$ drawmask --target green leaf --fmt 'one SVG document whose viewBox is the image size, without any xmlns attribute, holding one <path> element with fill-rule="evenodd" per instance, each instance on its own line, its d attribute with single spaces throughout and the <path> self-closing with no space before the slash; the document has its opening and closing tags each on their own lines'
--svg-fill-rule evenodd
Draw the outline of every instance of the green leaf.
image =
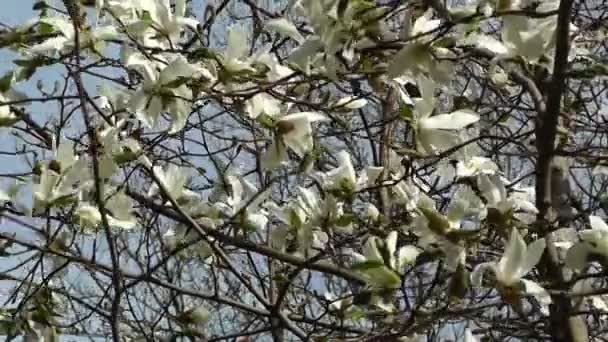
<svg viewBox="0 0 608 342">
<path fill-rule="evenodd" d="M 53 64 L 52 60 L 48 59 L 44 57 L 36 57 L 32 59 L 14 60 L 13 63 L 23 68 L 14 76 L 16 81 L 28 80 L 34 74 L 38 67 L 49 65 Z"/>
<path fill-rule="evenodd" d="M 406 105 L 402 105 L 399 111 L 399 117 L 403 120 L 407 122 L 411 122 L 413 120 L 414 116 L 414 114 L 411 106 Z"/>
<path fill-rule="evenodd" d="M 428 221 L 428 226 L 430 230 L 437 234 L 442 235 L 446 233 L 449 229 L 450 225 L 449 221 L 444 216 L 432 209 L 421 207 L 418 209 L 421 211 Z"/>
<path fill-rule="evenodd" d="M 5 92 L 9 90 L 13 79 L 14 73 L 13 71 L 9 71 L 0 78 L 0 92 Z"/>
<path fill-rule="evenodd" d="M 383 262 L 379 260 L 368 260 L 366 261 L 354 264 L 351 268 L 356 271 L 364 271 L 384 266 Z"/>
<path fill-rule="evenodd" d="M 39 32 L 42 34 L 50 34 L 54 32 L 55 32 L 55 28 L 51 25 L 47 23 L 43 22 L 40 22 L 39 27 Z"/>
<path fill-rule="evenodd" d="M 367 314 L 365 310 L 360 309 L 356 309 L 348 311 L 345 316 L 346 319 L 355 320 L 361 319 L 367 316 Z"/>
</svg>

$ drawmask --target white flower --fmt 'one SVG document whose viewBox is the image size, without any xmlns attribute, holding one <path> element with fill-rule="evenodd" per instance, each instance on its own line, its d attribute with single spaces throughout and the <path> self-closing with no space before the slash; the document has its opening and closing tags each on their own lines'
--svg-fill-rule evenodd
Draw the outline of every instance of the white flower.
<svg viewBox="0 0 608 342">
<path fill-rule="evenodd" d="M 242 71 L 256 71 L 251 65 L 248 57 L 249 45 L 246 38 L 247 33 L 243 27 L 237 23 L 228 28 L 227 46 L 222 56 L 221 62 L 223 67 L 230 72 L 236 73 Z"/>
<path fill-rule="evenodd" d="M 11 110 L 10 106 L 6 105 L 0 105 L 0 127 L 10 127 L 19 120 L 19 117 Z M 23 99 L 25 96 L 11 89 L 5 93 L 0 93 L 0 103 Z"/>
<path fill-rule="evenodd" d="M 262 201 L 265 201 L 268 193 L 265 189 L 261 194 L 253 184 L 239 175 L 233 174 L 230 170 L 223 181 L 216 183 L 215 193 L 219 194 L 218 198 L 214 198 L 215 201 L 214 206 L 220 210 L 226 217 L 232 217 L 242 212 L 241 223 L 249 225 L 257 231 L 265 228 L 268 221 L 267 212 L 261 208 Z"/>
<path fill-rule="evenodd" d="M 302 157 L 306 153 L 312 150 L 313 146 L 312 123 L 319 121 L 325 121 L 329 120 L 325 115 L 315 112 L 300 112 L 283 116 L 277 123 L 277 126 L 283 142 L 299 156 Z"/>
<path fill-rule="evenodd" d="M 379 218 L 380 214 L 380 212 L 376 206 L 374 204 L 370 203 L 366 203 L 365 206 L 365 210 L 364 214 L 366 218 L 367 218 L 371 221 L 375 221 Z"/>
<path fill-rule="evenodd" d="M 168 191 L 168 195 L 178 202 L 182 200 L 189 201 L 198 197 L 198 195 L 185 187 L 188 179 L 188 175 L 180 166 L 173 164 L 169 164 L 164 168 L 158 166 L 154 166 L 153 169 L 154 174 L 162 185 Z M 160 193 L 160 188 L 155 182 L 150 188 L 148 192 L 148 196 L 154 196 Z"/>
<path fill-rule="evenodd" d="M 363 98 L 359 98 L 352 96 L 348 96 L 340 99 L 333 104 L 332 107 L 338 110 L 343 109 L 354 110 L 359 109 L 365 106 L 368 102 L 367 100 Z"/>
<path fill-rule="evenodd" d="M 65 204 L 66 202 L 74 200 L 79 191 L 87 186 L 90 180 L 91 172 L 85 160 L 77 157 L 68 143 L 64 143 L 54 148 L 54 158 L 45 165 L 41 166 L 39 181 L 34 185 L 33 192 L 34 201 L 33 208 L 33 213 L 38 213 L 48 207 L 58 204 Z"/>
<path fill-rule="evenodd" d="M 319 172 L 317 175 L 319 177 L 324 188 L 336 190 L 345 190 L 348 192 L 356 191 L 358 188 L 359 182 L 356 175 L 356 172 L 352 163 L 350 154 L 347 151 L 343 150 L 337 153 L 336 158 L 338 165 L 337 167 L 326 173 Z"/>
<path fill-rule="evenodd" d="M 550 297 L 547 291 L 535 282 L 522 278 L 533 269 L 540 260 L 545 248 L 545 240 L 541 238 L 527 246 L 515 227 L 512 231 L 510 239 L 501 258 L 498 263 L 489 262 L 478 265 L 471 274 L 472 284 L 476 286 L 481 286 L 484 272 L 489 269 L 494 273 L 499 288 L 508 296 L 526 294 L 535 296 L 543 306 L 543 311 L 546 311 L 546 307 L 551 301 Z"/>
<path fill-rule="evenodd" d="M 186 7 L 186 0 L 175 0 L 175 9 L 173 13 L 170 10 L 171 8 L 169 0 L 156 0 L 156 11 L 151 14 L 153 20 L 152 27 L 162 35 L 160 40 L 168 38 L 173 45 L 179 41 L 180 35 L 184 27 L 188 27 L 195 30 L 199 22 L 194 19 L 185 17 Z"/>
<path fill-rule="evenodd" d="M 460 110 L 447 114 L 432 115 L 435 110 L 436 102 L 435 93 L 436 85 L 431 79 L 425 78 L 421 78 L 418 83 L 422 97 L 414 99 L 414 105 L 412 122 L 416 135 L 416 140 L 417 150 L 422 153 L 433 154 L 441 152 L 453 147 L 463 141 L 458 131 L 470 125 L 479 121 L 479 116 L 473 112 L 468 110 Z"/>
<path fill-rule="evenodd" d="M 496 174 L 492 175 L 488 174 L 481 174 L 478 178 L 478 185 L 488 203 L 488 207 L 494 208 L 498 210 L 502 213 L 505 213 L 510 210 L 520 210 L 527 213 L 536 214 L 538 211 L 535 205 L 531 201 L 530 195 L 527 191 L 527 189 L 519 188 L 514 189 L 513 193 L 509 196 L 505 186 L 505 180 Z"/>
<path fill-rule="evenodd" d="M 325 116 L 316 112 L 300 112 L 298 113 L 288 114 L 282 117 L 276 122 L 277 132 L 277 138 L 269 147 L 262 157 L 262 167 L 265 169 L 272 169 L 283 163 L 288 158 L 287 147 L 289 148 L 300 157 L 304 157 L 309 152 L 313 149 L 314 143 L 312 133 L 312 123 L 316 122 L 330 120 Z"/>
<path fill-rule="evenodd" d="M 329 302 L 330 302 L 329 307 L 330 311 L 336 312 L 337 311 L 345 311 L 352 307 L 353 301 L 353 297 L 354 296 L 350 295 L 345 298 L 341 299 L 337 299 L 337 298 L 334 294 L 330 292 L 326 292 L 324 295 L 325 299 Z"/>
<path fill-rule="evenodd" d="M 354 252 L 352 253 L 356 263 L 353 268 L 363 274 L 371 286 L 382 288 L 394 288 L 399 286 L 401 282 L 399 274 L 405 265 L 413 263 L 420 253 L 419 249 L 413 246 L 404 246 L 397 251 L 397 243 L 398 233 L 392 230 L 384 241 L 374 236 L 370 237 L 367 241 L 364 247 L 364 255 Z"/>
<path fill-rule="evenodd" d="M 481 174 L 494 174 L 499 171 L 498 167 L 491 159 L 483 157 L 475 156 L 465 161 L 457 161 L 456 166 L 456 177 L 461 178 L 472 177 Z"/>
<path fill-rule="evenodd" d="M 191 92 L 185 84 L 175 86 L 171 85 L 176 81 L 182 78 L 188 78 L 201 71 L 187 62 L 183 56 L 178 56 L 160 72 L 148 61 L 133 54 L 127 57 L 127 65 L 140 67 L 144 78 L 142 86 L 134 92 L 128 104 L 128 108 L 136 114 L 139 120 L 151 128 L 155 127 L 161 113 L 166 110 L 173 117 L 172 124 L 169 130 L 169 134 L 175 133 L 182 129 L 186 122 L 191 108 L 187 101 L 191 96 Z"/>
<path fill-rule="evenodd" d="M 568 251 L 566 258 L 566 265 L 570 268 L 580 270 L 584 268 L 587 262 L 587 258 L 590 253 L 592 253 L 604 256 L 608 256 L 608 225 L 598 216 L 589 216 L 589 221 L 591 228 L 584 230 L 579 233 L 581 241 L 574 244 Z"/>
<path fill-rule="evenodd" d="M 133 203 L 130 197 L 121 191 L 113 195 L 106 200 L 106 208 L 110 213 L 107 217 L 109 226 L 116 227 L 127 230 L 134 228 L 137 224 L 137 219 L 134 213 Z"/>
<path fill-rule="evenodd" d="M 281 101 L 277 99 L 266 93 L 258 93 L 250 99 L 246 101 L 245 106 L 245 110 L 251 119 L 256 119 L 260 114 L 265 114 L 271 117 L 275 117 L 279 115 L 281 110 Z"/>
<path fill-rule="evenodd" d="M 199 239 L 199 235 L 195 230 L 191 229 L 184 225 L 180 224 L 175 227 L 170 228 L 161 236 L 169 249 L 171 251 L 183 245 L 188 244 L 195 240 Z M 209 244 L 205 239 L 201 239 L 200 241 L 181 251 L 180 253 L 186 255 L 197 255 L 204 259 L 207 259 L 213 255 L 213 250 Z"/>
<path fill-rule="evenodd" d="M 111 197 L 106 204 L 107 209 L 112 212 L 115 216 L 108 214 L 106 216 L 109 226 L 127 230 L 131 229 L 136 225 L 137 221 L 131 212 L 132 208 L 131 202 L 129 198 L 124 198 L 127 196 L 121 193 L 119 193 Z M 80 225 L 86 228 L 96 228 L 102 223 L 102 217 L 101 213 L 97 207 L 87 202 L 81 202 L 75 212 L 76 217 L 78 217 Z"/>
<path fill-rule="evenodd" d="M 54 15 L 41 18 L 40 22 L 53 27 L 60 35 L 46 39 L 46 40 L 29 48 L 28 52 L 34 54 L 50 55 L 53 56 L 59 53 L 71 50 L 74 46 L 75 35 L 73 25 L 69 17 L 62 15 Z M 111 26 L 103 26 L 93 29 L 80 31 L 80 45 L 83 47 L 91 47 L 97 50 L 101 50 L 104 46 L 104 40 L 116 38 L 119 34 L 115 27 Z"/>
<path fill-rule="evenodd" d="M 304 43 L 305 39 L 295 26 L 295 25 L 288 20 L 284 18 L 277 18 L 266 21 L 265 26 L 270 29 L 274 30 L 279 33 L 293 39 L 294 40 L 299 43 Z"/>
</svg>

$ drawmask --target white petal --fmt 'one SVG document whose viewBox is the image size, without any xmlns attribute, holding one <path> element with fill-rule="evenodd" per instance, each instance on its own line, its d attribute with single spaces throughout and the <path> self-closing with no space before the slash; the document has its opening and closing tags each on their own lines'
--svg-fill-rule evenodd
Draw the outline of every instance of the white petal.
<svg viewBox="0 0 608 342">
<path fill-rule="evenodd" d="M 493 37 L 486 35 L 477 35 L 473 37 L 474 41 L 474 44 L 479 48 L 487 50 L 497 55 L 506 55 L 509 51 L 507 47 L 501 42 Z"/>
<path fill-rule="evenodd" d="M 228 59 L 236 59 L 245 57 L 249 48 L 246 36 L 247 34 L 243 27 L 237 24 L 235 24 L 228 29 L 228 45 L 226 49 L 225 54 Z"/>
<path fill-rule="evenodd" d="M 172 62 L 165 68 L 161 71 L 159 77 L 159 81 L 163 84 L 165 84 L 175 80 L 181 77 L 190 77 L 198 72 L 198 69 L 196 68 L 187 61 L 186 58 L 180 55 Z"/>
<path fill-rule="evenodd" d="M 376 241 L 378 239 L 375 237 L 369 237 L 364 247 L 364 253 L 367 260 L 383 261 L 382 255 L 381 254 L 378 249 Z"/>
<path fill-rule="evenodd" d="M 490 262 L 485 262 L 487 263 L 482 263 L 476 266 L 472 272 L 471 275 L 471 283 L 473 286 L 480 287 L 482 284 L 484 273 L 488 270 L 494 269 L 495 264 Z"/>
<path fill-rule="evenodd" d="M 566 254 L 565 263 L 568 268 L 575 270 L 583 270 L 587 262 L 587 257 L 589 253 L 589 246 L 584 242 L 578 242 L 571 247 Z"/>
<path fill-rule="evenodd" d="M 437 115 L 421 120 L 420 126 L 425 129 L 437 129 L 456 130 L 461 129 L 478 121 L 479 121 L 479 116 L 471 111 L 463 110 L 461 111 L 457 111 L 450 114 L 443 114 Z"/>
<path fill-rule="evenodd" d="M 525 259 L 519 270 L 518 275 L 521 278 L 532 270 L 538 263 L 543 254 L 546 245 L 545 238 L 541 238 L 528 245 L 525 254 Z"/>
<path fill-rule="evenodd" d="M 431 21 L 432 14 L 433 16 L 433 12 L 430 8 L 420 17 L 415 21 L 412 30 L 412 36 L 432 31 L 439 27 L 441 24 L 441 20 L 436 19 Z"/>
<path fill-rule="evenodd" d="M 421 252 L 421 250 L 414 246 L 409 245 L 401 248 L 399 250 L 397 258 L 397 269 L 399 272 L 403 266 L 414 263 L 417 257 Z"/>
<path fill-rule="evenodd" d="M 544 315 L 548 315 L 549 312 L 548 307 L 552 301 L 550 296 L 546 289 L 545 289 L 535 282 L 530 280 L 522 279 L 522 283 L 524 284 L 526 294 L 534 296 L 538 300 L 541 305 L 541 311 Z"/>
<path fill-rule="evenodd" d="M 513 228 L 508 244 L 506 247 L 503 255 L 499 262 L 497 269 L 497 277 L 504 285 L 509 286 L 518 280 L 517 275 L 521 266 L 525 260 L 526 245 L 517 229 Z"/>
<path fill-rule="evenodd" d="M 603 219 L 598 216 L 592 216 L 594 215 L 590 216 L 589 217 L 590 224 L 593 229 L 594 229 L 606 232 L 608 232 L 608 226 L 604 221 Z"/>
<path fill-rule="evenodd" d="M 279 120 L 282 121 L 292 121 L 305 120 L 309 122 L 324 121 L 330 120 L 328 117 L 318 112 L 298 112 L 300 113 L 295 113 L 286 115 Z"/>
<path fill-rule="evenodd" d="M 420 129 L 416 137 L 418 151 L 422 153 L 433 154 L 447 150 L 460 143 L 462 140 L 456 132 L 450 131 Z"/>
<path fill-rule="evenodd" d="M 274 141 L 263 154 L 261 158 L 261 168 L 264 170 L 271 170 L 276 168 L 280 166 L 284 162 L 288 160 L 287 150 L 284 143 L 281 141 Z"/>
<path fill-rule="evenodd" d="M 298 30 L 295 25 L 288 20 L 284 18 L 275 18 L 277 19 L 272 19 L 266 22 L 265 26 L 276 31 L 281 34 L 291 38 L 297 42 L 301 44 L 306 40 Z"/>
<path fill-rule="evenodd" d="M 391 257 L 393 256 L 396 250 L 398 235 L 397 231 L 391 231 L 388 235 L 385 241 L 388 252 Z"/>
</svg>

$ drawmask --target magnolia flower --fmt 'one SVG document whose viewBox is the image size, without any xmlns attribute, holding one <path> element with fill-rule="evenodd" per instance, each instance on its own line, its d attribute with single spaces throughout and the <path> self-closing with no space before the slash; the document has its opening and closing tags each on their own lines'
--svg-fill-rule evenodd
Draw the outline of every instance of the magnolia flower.
<svg viewBox="0 0 608 342">
<path fill-rule="evenodd" d="M 278 132 L 283 142 L 299 156 L 301 157 L 306 153 L 312 150 L 313 146 L 312 128 L 311 124 L 318 121 L 325 121 L 329 120 L 325 115 L 314 112 L 301 112 L 286 115 L 281 118 L 277 123 Z"/>
<path fill-rule="evenodd" d="M 463 197 L 461 193 L 457 193 L 457 196 L 451 202 L 445 216 L 435 209 L 432 202 L 423 201 L 419 203 L 418 210 L 421 214 L 414 219 L 414 223 L 412 230 L 415 234 L 419 236 L 419 246 L 423 248 L 438 247 L 443 253 L 447 268 L 452 271 L 456 270 L 460 264 L 464 263 L 466 256 L 466 251 L 461 240 L 468 235 L 475 233 L 475 231 L 462 229 L 461 225 L 466 217 L 475 212 L 470 206 L 468 201 Z"/>
<path fill-rule="evenodd" d="M 221 57 L 221 63 L 224 68 L 230 72 L 235 73 L 243 71 L 256 71 L 250 64 L 249 57 L 249 45 L 247 42 L 247 32 L 241 25 L 235 24 L 228 28 L 227 46 Z"/>
<path fill-rule="evenodd" d="M 421 78 L 418 83 L 421 94 L 421 98 L 413 99 L 414 105 L 411 122 L 416 134 L 416 143 L 418 152 L 429 154 L 434 154 L 448 149 L 463 141 L 458 131 L 470 125 L 479 121 L 479 116 L 473 112 L 468 110 L 460 110 L 447 114 L 431 115 L 435 112 L 436 102 L 435 93 L 436 85 L 432 80 L 427 78 Z M 402 101 L 409 102 L 408 98 L 402 93 Z"/>
<path fill-rule="evenodd" d="M 188 179 L 188 174 L 180 166 L 173 164 L 169 164 L 164 168 L 158 166 L 154 166 L 153 169 L 154 174 L 158 179 L 168 193 L 168 196 L 181 203 L 190 201 L 199 197 L 196 193 L 190 190 L 185 187 Z M 160 188 L 155 182 L 150 188 L 148 192 L 148 196 L 154 196 L 160 193 Z"/>
<path fill-rule="evenodd" d="M 531 271 L 540 260 L 545 248 L 545 239 L 539 239 L 527 246 L 518 231 L 514 228 L 503 255 L 498 263 L 489 262 L 478 265 L 473 272 L 471 276 L 472 284 L 476 286 L 481 286 L 484 273 L 487 270 L 491 270 L 495 277 L 498 289 L 501 291 L 506 300 L 512 301 L 517 299 L 523 294 L 534 295 L 544 307 L 551 302 L 548 292 L 534 281 L 522 278 Z"/>
<path fill-rule="evenodd" d="M 138 223 L 132 213 L 132 205 L 130 199 L 124 197 L 127 195 L 119 193 L 110 198 L 105 207 L 117 217 L 110 214 L 106 214 L 106 218 L 109 226 L 127 230 L 131 229 Z M 75 214 L 79 221 L 79 224 L 83 227 L 96 229 L 102 222 L 102 217 L 101 213 L 97 207 L 87 202 L 81 202 L 77 208 Z"/>
<path fill-rule="evenodd" d="M 338 110 L 354 110 L 359 109 L 365 106 L 368 102 L 367 100 L 363 98 L 359 98 L 352 96 L 348 96 L 340 99 L 333 104 L 332 103 L 332 108 Z"/>
<path fill-rule="evenodd" d="M 339 222 L 344 215 L 342 203 L 338 202 L 333 196 L 329 195 L 325 198 L 321 199 L 318 193 L 308 188 L 298 187 L 297 192 L 297 196 L 291 198 L 291 200 L 282 206 L 280 206 L 273 202 L 267 202 L 264 206 L 274 218 L 278 219 L 288 230 L 296 232 L 297 243 L 299 251 L 305 254 L 311 247 L 323 248 L 327 242 L 328 237 L 326 232 L 322 230 L 322 226 L 334 230 L 339 230 L 343 232 L 349 232 L 352 228 L 351 222 Z M 277 233 L 273 240 L 281 247 L 288 234 L 288 231 L 282 231 Z"/>
<path fill-rule="evenodd" d="M 267 80 L 270 82 L 275 82 L 285 78 L 295 73 L 293 70 L 287 66 L 281 64 L 273 53 L 271 53 L 273 45 L 269 44 L 260 49 L 254 61 L 265 64 L 270 70 L 266 73 Z"/>
<path fill-rule="evenodd" d="M 41 166 L 37 184 L 34 185 L 33 193 L 34 197 L 33 209 L 33 213 L 37 213 L 61 201 L 71 201 L 78 192 L 87 185 L 87 181 L 89 180 L 90 172 L 82 172 L 88 169 L 86 161 L 75 156 L 71 147 L 66 142 L 54 148 L 54 158 L 46 165 Z"/>
<path fill-rule="evenodd" d="M 469 41 L 480 48 L 494 53 L 498 59 L 507 58 L 518 56 L 525 58 L 527 62 L 537 63 L 542 55 L 547 55 L 549 51 L 555 47 L 555 31 L 557 23 L 556 18 L 551 17 L 545 18 L 529 18 L 522 16 L 509 15 L 503 17 L 503 24 L 501 34 L 501 41 L 493 37 L 481 34 L 475 34 L 468 37 Z M 536 10 L 539 11 L 550 11 L 557 10 L 560 1 L 542 1 Z M 579 29 L 574 25 L 570 23 L 570 31 L 573 32 Z M 515 5 L 510 7 L 516 8 L 520 6 Z M 512 3 L 510 2 L 502 1 L 502 3 Z"/>
<path fill-rule="evenodd" d="M 123 229 L 131 229 L 137 224 L 137 220 L 134 211 L 132 199 L 122 191 L 113 195 L 106 200 L 106 209 L 111 213 L 108 216 L 109 225 L 119 227 Z"/>
<path fill-rule="evenodd" d="M 327 292 L 323 294 L 325 298 L 329 303 L 329 310 L 333 312 L 338 312 L 347 313 L 348 310 L 353 308 L 353 297 L 354 296 L 350 295 L 340 300 L 337 296 L 330 292 Z"/>
<path fill-rule="evenodd" d="M 377 221 L 380 216 L 380 212 L 379 210 L 374 204 L 370 203 L 366 203 L 364 207 L 364 216 L 372 222 Z"/>
<path fill-rule="evenodd" d="M 354 167 L 351 161 L 351 156 L 347 151 L 343 150 L 336 155 L 336 159 L 338 163 L 337 167 L 326 173 L 319 172 L 317 174 L 324 188 L 335 190 L 343 190 L 349 193 L 351 193 L 357 189 L 359 184 Z"/>
<path fill-rule="evenodd" d="M 205 239 L 199 239 L 200 235 L 194 230 L 182 224 L 179 224 L 175 227 L 169 228 L 162 236 L 163 240 L 166 244 L 170 251 L 174 250 L 185 244 L 189 244 L 195 240 L 201 240 L 193 244 L 189 247 L 180 251 L 180 254 L 187 255 L 197 255 L 203 259 L 207 259 L 213 255 L 213 249 Z"/>
<path fill-rule="evenodd" d="M 187 101 L 191 96 L 191 92 L 185 84 L 174 84 L 182 78 L 189 78 L 201 71 L 193 65 L 189 64 L 183 56 L 178 56 L 168 65 L 159 72 L 150 62 L 135 55 L 127 55 L 127 64 L 131 66 L 139 66 L 142 71 L 144 80 L 142 85 L 132 96 L 128 104 L 128 108 L 136 114 L 139 120 L 151 128 L 155 127 L 161 113 L 166 110 L 173 118 L 171 126 L 169 130 L 169 134 L 173 134 L 182 129 L 186 122 L 190 111 L 190 105 Z"/>
<path fill-rule="evenodd" d="M 186 324 L 200 325 L 205 323 L 209 320 L 210 312 L 202 305 L 195 308 L 190 309 L 183 312 L 176 317 L 179 322 Z"/>
<path fill-rule="evenodd" d="M 457 160 L 455 168 L 455 176 L 458 178 L 464 178 L 476 176 L 482 174 L 496 174 L 499 170 L 498 166 L 491 159 L 483 157 L 474 156 L 465 161 Z"/>
<path fill-rule="evenodd" d="M 40 22 L 50 26 L 61 35 L 49 38 L 44 41 L 29 48 L 28 52 L 36 55 L 41 54 L 54 56 L 59 53 L 68 51 L 74 47 L 75 35 L 73 25 L 70 18 L 64 15 L 54 15 L 41 18 Z M 79 32 L 80 45 L 84 48 L 89 47 L 98 52 L 103 49 L 105 40 L 116 38 L 120 34 L 114 26 L 101 26 L 94 29 L 84 30 Z"/>
<path fill-rule="evenodd" d="M 9 127 L 18 121 L 19 121 L 19 117 L 11 110 L 10 106 L 6 105 L 0 105 L 0 127 Z M 6 93 L 0 93 L 0 103 L 4 103 L 17 100 L 21 100 L 26 98 L 26 96 L 10 88 Z"/>
<path fill-rule="evenodd" d="M 242 177 L 229 171 L 221 182 L 216 183 L 215 193 L 219 194 L 218 198 L 213 198 L 215 207 L 219 209 L 225 216 L 231 218 L 238 214 L 242 215 L 235 218 L 241 220 L 241 224 L 248 225 L 257 231 L 265 228 L 268 221 L 267 214 L 264 210 L 260 208 L 261 203 L 266 199 L 268 192 L 266 191 L 259 193 L 258 189 L 250 182 Z"/>
<path fill-rule="evenodd" d="M 300 157 L 304 157 L 309 152 L 313 149 L 314 143 L 312 133 L 312 123 L 319 121 L 324 121 L 329 120 L 326 116 L 315 112 L 300 112 L 298 113 L 288 114 L 282 117 L 276 122 L 277 134 L 277 139 L 270 146 L 262 158 L 263 167 L 267 169 L 273 168 L 279 165 L 288 158 L 286 147 L 289 148 Z"/>
<path fill-rule="evenodd" d="M 478 176 L 478 186 L 487 202 L 487 212 L 486 217 L 499 228 L 506 228 L 512 216 L 524 222 L 528 222 L 533 219 L 538 211 L 536 207 L 532 202 L 534 196 L 528 191 L 531 189 L 521 188 L 514 188 L 510 196 L 506 193 L 505 180 L 498 175 L 482 174 Z"/>
<path fill-rule="evenodd" d="M 141 147 L 137 140 L 124 136 L 127 134 L 120 129 L 126 124 L 126 120 L 120 120 L 114 125 L 106 128 L 98 133 L 98 138 L 101 144 L 101 150 L 103 153 L 99 159 L 99 175 L 102 179 L 111 177 L 118 169 L 118 165 L 137 160 L 141 153 Z"/>
<path fill-rule="evenodd" d="M 405 265 L 413 263 L 420 253 L 419 249 L 413 246 L 406 246 L 402 247 L 397 251 L 397 243 L 398 233 L 393 230 L 383 242 L 380 238 L 372 236 L 368 239 L 364 247 L 364 255 L 354 252 L 353 254 L 356 264 L 352 267 L 364 275 L 371 286 L 381 288 L 394 288 L 400 286 L 401 280 L 399 274 Z"/>
<path fill-rule="evenodd" d="M 191 29 L 196 30 L 199 23 L 197 20 L 185 17 L 186 9 L 186 0 L 175 0 L 174 9 L 173 13 L 170 11 L 171 7 L 169 0 L 156 0 L 155 12 L 150 13 L 153 22 L 151 26 L 162 35 L 160 39 L 169 39 L 171 44 L 177 43 L 184 27 L 188 27 Z"/>
<path fill-rule="evenodd" d="M 608 256 L 608 226 L 603 219 L 598 216 L 589 216 L 589 221 L 591 228 L 584 230 L 579 233 L 580 241 L 574 244 L 568 251 L 566 258 L 566 265 L 570 268 L 578 270 L 582 270 L 586 265 L 589 254 L 595 254 L 603 256 Z"/>
<path fill-rule="evenodd" d="M 468 328 L 466 330 L 465 328 L 464 341 L 465 342 L 478 342 L 479 340 L 473 335 L 472 331 Z"/>
<path fill-rule="evenodd" d="M 416 19 L 413 25 L 411 23 L 411 16 L 407 13 L 401 31 L 398 37 L 403 40 L 411 40 L 402 49 L 395 54 L 393 61 L 389 64 L 387 72 L 390 77 L 394 78 L 409 72 L 415 73 L 422 72 L 428 72 L 433 73 L 437 67 L 433 62 L 433 58 L 430 54 L 432 49 L 428 45 L 433 37 L 433 32 L 439 28 L 441 24 L 441 20 L 437 19 L 431 19 L 433 16 L 433 12 L 430 8 L 423 15 Z"/>
<path fill-rule="evenodd" d="M 304 43 L 305 39 L 295 26 L 295 25 L 288 20 L 284 18 L 277 18 L 266 21 L 265 26 L 266 28 L 271 29 L 281 34 L 290 38 L 299 43 Z"/>
<path fill-rule="evenodd" d="M 260 114 L 265 114 L 271 117 L 275 117 L 279 115 L 281 111 L 281 101 L 277 99 L 266 93 L 258 93 L 250 99 L 246 101 L 245 106 L 245 110 L 251 119 L 256 119 Z"/>
</svg>

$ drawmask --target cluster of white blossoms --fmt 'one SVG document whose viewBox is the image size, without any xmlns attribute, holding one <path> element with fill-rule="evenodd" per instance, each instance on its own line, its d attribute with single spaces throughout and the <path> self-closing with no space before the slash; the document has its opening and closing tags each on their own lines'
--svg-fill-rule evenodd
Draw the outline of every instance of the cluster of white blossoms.
<svg viewBox="0 0 608 342">
<path fill-rule="evenodd" d="M 545 251 L 545 239 L 525 229 L 537 216 L 533 189 L 507 179 L 495 162 L 463 147 L 483 124 L 483 118 L 472 108 L 450 109 L 453 99 L 449 91 L 454 53 L 430 37 L 444 24 L 430 10 L 414 19 L 408 13 L 400 33 L 392 33 L 381 20 L 383 7 L 371 7 L 369 1 L 293 0 L 290 15 L 266 20 L 265 29 L 291 41 L 293 48 L 286 59 L 279 61 L 269 47 L 251 48 L 247 31 L 237 23 L 227 29 L 225 48 L 194 47 L 185 54 L 178 49 L 201 25 L 187 14 L 185 0 L 132 0 L 96 1 L 96 23 L 79 34 L 81 53 L 94 60 L 104 55 L 110 43 L 120 44 L 119 61 L 142 78 L 132 87 L 104 89 L 98 110 L 113 117 L 95 130 L 98 147 L 95 157 L 69 139 L 54 140 L 51 157 L 38 163 L 29 183 L 33 184 L 31 207 L 17 195 L 24 190 L 17 185 L 0 194 L 0 199 L 14 201 L 32 217 L 73 205 L 75 222 L 91 233 L 106 225 L 116 232 L 130 232 L 142 226 L 131 190 L 121 186 L 126 167 L 140 167 L 148 177 L 143 198 L 173 211 L 178 209 L 206 230 L 235 225 L 241 230 L 237 238 L 248 239 L 255 233 L 269 232 L 269 245 L 278 252 L 308 258 L 334 247 L 347 256 L 353 272 L 361 276 L 371 291 L 396 290 L 406 281 L 405 273 L 426 253 L 454 274 L 470 280 L 473 286 L 494 288 L 507 303 L 516 306 L 526 295 L 537 298 L 545 314 L 551 299 L 548 293 L 535 279 L 535 269 Z M 240 118 L 259 128 L 259 172 L 269 176 L 287 170 L 298 173 L 297 182 L 287 190 L 287 199 L 278 200 L 272 188 L 259 186 L 238 164 L 216 167 L 214 188 L 208 191 L 192 191 L 191 182 L 195 168 L 184 163 L 156 162 L 142 142 L 126 134 L 124 127 L 135 122 L 152 131 L 170 135 L 178 134 L 188 127 L 192 112 L 201 98 L 222 98 L 223 104 L 233 104 Z M 413 131 L 412 149 L 387 146 L 388 164 L 363 166 L 360 156 L 351 155 L 344 146 L 317 143 L 323 128 L 359 111 L 363 112 L 373 104 L 362 96 L 330 94 L 324 102 L 308 107 L 297 104 L 310 99 L 306 77 L 336 80 L 346 71 L 344 66 L 362 59 L 361 51 L 374 46 L 374 39 L 399 39 L 406 42 L 389 63 L 379 63 L 377 83 L 396 91 L 402 119 Z M 459 32 L 458 40 L 494 55 L 490 77 L 507 72 L 499 67 L 500 60 L 521 58 L 531 65 L 549 65 L 544 57 L 554 48 L 555 18 L 504 17 L 500 39 L 474 30 Z M 11 86 L 27 79 L 26 69 L 41 57 L 56 58 L 74 50 L 76 34 L 69 17 L 47 12 L 15 32 L 37 30 L 54 35 L 22 51 L 22 65 L 11 74 Z M 589 216 L 591 228 L 580 232 L 580 241 L 572 241 L 565 262 L 573 270 L 584 270 L 593 256 L 608 256 L 608 226 L 599 216 Z M 451 174 L 454 181 L 449 203 L 441 203 L 428 184 L 438 176 L 409 174 L 406 164 L 418 166 L 434 158 L 456 158 Z M 202 239 L 197 231 L 183 222 L 164 231 L 165 246 L 173 250 L 189 245 L 182 253 L 213 257 L 213 238 Z M 503 254 L 481 263 L 472 257 L 478 252 L 475 240 L 482 232 L 502 238 Z M 447 8 L 455 18 L 482 12 L 488 18 L 497 10 L 490 0 L 480 5 Z M 9 127 L 18 121 L 18 115 L 10 106 L 0 106 L 0 126 Z M 332 246 L 335 236 L 359 234 L 360 245 Z M 195 307 L 183 315 L 197 324 L 209 319 L 204 307 Z M 335 311 L 347 311 L 353 300 L 333 301 L 343 295 L 325 294 Z M 27 98 L 10 87 L 0 92 L 0 102 Z M 371 302 L 383 311 L 393 311 L 393 304 L 377 296 Z M 539 11 L 554 11 L 559 1 L 543 1 Z M 407 220 L 389 224 L 398 210 Z M 381 209 L 374 193 L 386 190 Z M 316 162 L 323 152 L 330 156 L 321 168 Z M 406 84 L 415 86 L 419 92 L 408 92 Z M 93 193 L 102 189 L 101 201 Z M 305 24 L 305 30 L 289 17 Z M 52 248 L 66 249 L 65 243 Z M 475 339 L 467 330 L 468 341 Z M 96 180 L 93 159 L 98 168 Z"/>
</svg>

